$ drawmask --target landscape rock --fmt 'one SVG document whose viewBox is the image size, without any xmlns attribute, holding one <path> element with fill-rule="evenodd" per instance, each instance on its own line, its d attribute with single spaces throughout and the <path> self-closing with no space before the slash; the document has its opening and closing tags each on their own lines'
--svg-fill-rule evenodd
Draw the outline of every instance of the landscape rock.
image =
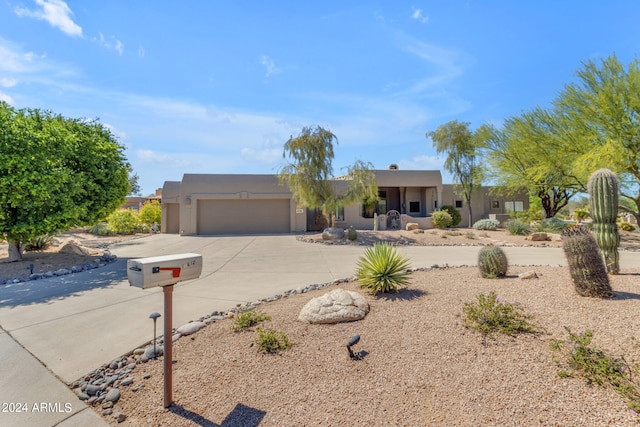
<svg viewBox="0 0 640 427">
<path fill-rule="evenodd" d="M 176 332 L 184 336 L 192 334 L 198 331 L 206 325 L 204 322 L 190 322 L 180 327 L 176 330 Z"/>
<path fill-rule="evenodd" d="M 407 223 L 406 226 L 406 231 L 410 231 L 419 229 L 420 228 L 418 223 Z"/>
<path fill-rule="evenodd" d="M 146 361 L 154 358 L 154 347 L 153 345 L 149 345 L 149 346 L 145 348 L 144 354 L 142 355 L 141 360 Z M 163 346 L 158 344 L 156 344 L 155 349 L 155 356 L 159 356 L 163 354 Z"/>
<path fill-rule="evenodd" d="M 81 255 L 89 255 L 91 256 L 100 254 L 95 250 L 83 247 L 78 242 L 71 240 L 63 245 L 58 251 L 59 253 L 63 253 Z"/>
<path fill-rule="evenodd" d="M 121 423 L 125 421 L 126 420 L 126 416 L 124 414 L 120 413 L 116 413 L 114 416 L 114 417 L 118 423 Z"/>
<path fill-rule="evenodd" d="M 533 270 L 525 272 L 519 274 L 518 277 L 521 279 L 531 279 L 538 278 L 538 277 L 537 273 Z"/>
<path fill-rule="evenodd" d="M 117 388 L 112 388 L 112 389 L 108 391 L 105 400 L 114 403 L 118 401 L 120 397 L 120 390 Z"/>
<path fill-rule="evenodd" d="M 343 240 L 345 237 L 345 233 L 344 229 L 336 227 L 331 227 L 323 230 L 322 235 L 323 240 L 331 240 L 329 241 Z"/>
<path fill-rule="evenodd" d="M 550 240 L 550 239 L 546 232 L 535 232 L 537 233 L 533 233 L 525 239 L 527 240 L 536 241 L 546 241 Z"/>
<path fill-rule="evenodd" d="M 321 324 L 347 322 L 363 319 L 369 311 L 369 305 L 364 296 L 356 292 L 342 289 L 336 289 L 324 295 L 310 300 L 302 309 L 299 315 L 299 320 L 313 324 Z"/>
<path fill-rule="evenodd" d="M 90 396 L 95 396 L 100 390 L 101 392 L 101 387 L 97 385 L 89 384 L 84 391 L 87 394 Z"/>
</svg>

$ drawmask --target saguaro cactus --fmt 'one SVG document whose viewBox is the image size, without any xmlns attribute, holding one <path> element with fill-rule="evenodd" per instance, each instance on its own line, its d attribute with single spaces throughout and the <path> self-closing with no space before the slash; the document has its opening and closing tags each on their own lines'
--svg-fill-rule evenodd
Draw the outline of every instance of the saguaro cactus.
<svg viewBox="0 0 640 427">
<path fill-rule="evenodd" d="M 592 297 L 609 298 L 613 296 L 613 292 L 609 282 L 607 272 L 602 259 L 599 253 L 597 244 L 591 232 L 584 226 L 566 227 L 562 232 L 563 247 L 568 263 L 571 276 L 576 290 L 579 295 Z"/>
<path fill-rule="evenodd" d="M 589 201 L 595 239 L 600 249 L 600 254 L 608 273 L 615 274 L 619 273 L 619 258 L 618 247 L 620 240 L 616 222 L 619 198 L 619 184 L 615 173 L 608 169 L 599 169 L 590 176 L 587 187 L 590 197 Z"/>
</svg>

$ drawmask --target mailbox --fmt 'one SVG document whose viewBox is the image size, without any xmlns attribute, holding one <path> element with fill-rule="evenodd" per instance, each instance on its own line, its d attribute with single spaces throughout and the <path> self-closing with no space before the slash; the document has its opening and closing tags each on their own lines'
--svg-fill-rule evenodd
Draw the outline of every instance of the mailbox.
<svg viewBox="0 0 640 427">
<path fill-rule="evenodd" d="M 160 256 L 128 260 L 127 263 L 127 274 L 130 285 L 145 289 L 149 288 L 176 284 L 177 282 L 195 279 L 200 277 L 202 269 L 202 255 L 191 253 Z"/>
</svg>

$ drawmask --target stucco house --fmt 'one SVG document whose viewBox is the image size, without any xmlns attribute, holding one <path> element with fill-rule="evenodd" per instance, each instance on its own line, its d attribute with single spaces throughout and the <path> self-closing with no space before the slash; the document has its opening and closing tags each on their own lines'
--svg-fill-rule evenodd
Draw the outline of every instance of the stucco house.
<svg viewBox="0 0 640 427">
<path fill-rule="evenodd" d="M 186 235 L 253 234 L 305 232 L 315 230 L 315 211 L 297 205 L 287 187 L 279 184 L 277 175 L 227 174 L 184 174 L 182 181 L 166 181 L 162 189 L 162 232 Z M 466 202 L 454 192 L 454 185 L 443 184 L 440 171 L 418 170 L 399 170 L 392 165 L 388 170 L 374 170 L 379 192 L 379 200 L 375 206 L 350 205 L 336 212 L 336 226 L 343 227 L 353 226 L 358 229 L 374 229 L 374 216 L 378 221 L 379 229 L 404 228 L 408 222 L 417 223 L 424 229 L 433 228 L 430 214 L 444 205 L 454 205 L 462 215 L 460 226 L 468 226 Z M 508 198 L 495 197 L 490 194 L 490 187 L 482 187 L 472 199 L 473 222 L 494 215 L 498 218 L 508 216 L 509 210 L 528 210 L 528 197 L 524 194 Z M 338 189 L 347 184 L 344 180 L 337 179 L 332 182 Z"/>
</svg>

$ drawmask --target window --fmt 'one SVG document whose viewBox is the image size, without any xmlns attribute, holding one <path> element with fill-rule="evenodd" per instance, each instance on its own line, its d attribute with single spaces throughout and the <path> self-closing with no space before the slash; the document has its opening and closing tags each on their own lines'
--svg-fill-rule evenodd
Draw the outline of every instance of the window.
<svg viewBox="0 0 640 427">
<path fill-rule="evenodd" d="M 410 201 L 409 204 L 409 213 L 420 213 L 420 202 L 418 201 Z"/>
<path fill-rule="evenodd" d="M 491 205 L 491 209 L 500 209 L 500 202 L 497 200 L 493 200 Z"/>
<path fill-rule="evenodd" d="M 457 208 L 461 208 L 463 207 L 463 203 L 462 200 L 456 200 L 455 203 L 455 207 Z"/>
<path fill-rule="evenodd" d="M 344 221 L 344 207 L 337 207 L 335 213 L 335 220 L 338 221 Z"/>
<path fill-rule="evenodd" d="M 438 201 L 436 200 L 434 200 L 434 209 L 437 209 L 438 207 Z"/>
<path fill-rule="evenodd" d="M 507 212 L 511 212 L 512 211 L 516 212 L 520 212 L 524 211 L 524 202 L 522 201 L 506 201 L 505 204 L 505 208 Z"/>
</svg>

